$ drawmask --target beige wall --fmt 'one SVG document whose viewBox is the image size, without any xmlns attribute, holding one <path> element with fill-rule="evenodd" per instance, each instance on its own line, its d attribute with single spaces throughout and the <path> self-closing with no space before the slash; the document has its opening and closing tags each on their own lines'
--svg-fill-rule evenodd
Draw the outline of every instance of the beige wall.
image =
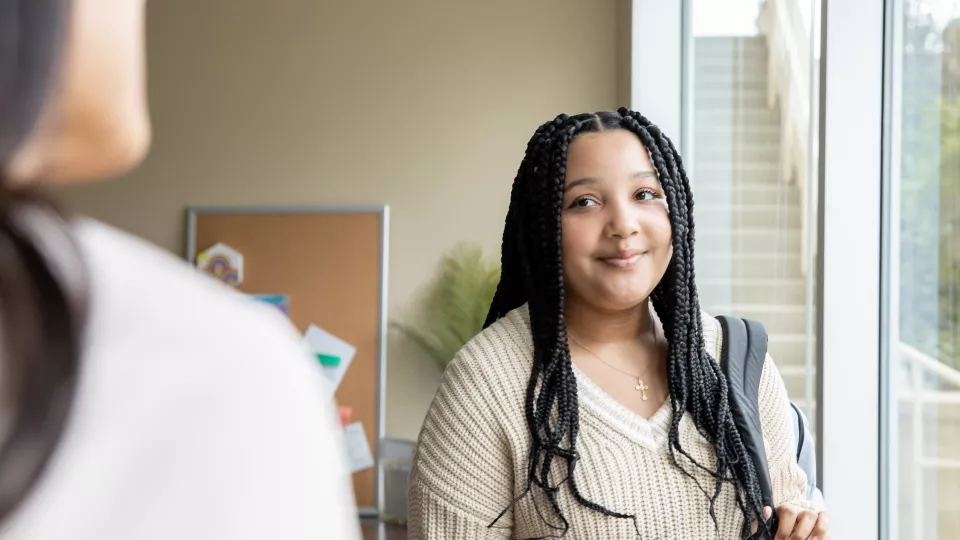
<svg viewBox="0 0 960 540">
<path fill-rule="evenodd" d="M 408 308 L 412 293 L 430 276 L 441 253 L 461 240 L 477 241 L 497 254 L 511 184 L 527 140 L 537 125 L 559 113 L 615 108 L 624 89 L 618 80 L 623 25 L 617 23 L 617 0 L 354 1 L 260 0 L 162 0 L 149 4 L 150 91 L 155 129 L 155 148 L 142 167 L 121 181 L 63 192 L 66 205 L 132 232 L 181 255 L 183 248 L 184 208 L 189 205 L 313 205 L 390 204 L 392 213 L 389 294 L 390 315 L 398 315 Z M 391 338 L 388 355 L 387 434 L 414 438 L 440 377 L 433 365 Z"/>
</svg>

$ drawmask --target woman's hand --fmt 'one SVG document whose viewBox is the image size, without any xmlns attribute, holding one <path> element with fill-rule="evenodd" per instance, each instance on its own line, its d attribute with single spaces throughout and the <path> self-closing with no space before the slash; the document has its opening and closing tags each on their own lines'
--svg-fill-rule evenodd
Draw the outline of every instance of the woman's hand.
<svg viewBox="0 0 960 540">
<path fill-rule="evenodd" d="M 796 506 L 786 504 L 777 508 L 778 528 L 775 538 L 777 540 L 828 540 L 830 524 L 829 515 L 825 510 L 820 512 L 804 510 Z M 765 509 L 765 514 L 769 512 L 769 507 Z"/>
</svg>

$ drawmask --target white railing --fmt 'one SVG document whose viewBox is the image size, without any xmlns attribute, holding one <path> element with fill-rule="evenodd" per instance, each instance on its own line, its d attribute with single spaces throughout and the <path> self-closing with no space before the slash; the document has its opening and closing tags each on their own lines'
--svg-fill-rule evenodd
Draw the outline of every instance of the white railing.
<svg viewBox="0 0 960 540">
<path fill-rule="evenodd" d="M 912 458 L 909 469 L 910 473 L 904 480 L 911 482 L 911 538 L 925 538 L 925 523 L 933 508 L 935 512 L 939 505 L 935 500 L 932 504 L 924 498 L 926 470 L 960 470 L 960 461 L 953 456 L 928 455 L 929 450 L 925 448 L 925 427 L 944 432 L 935 422 L 930 426 L 925 426 L 924 409 L 925 405 L 950 406 L 960 406 L 960 372 L 901 341 L 899 349 L 899 364 L 903 371 L 895 387 L 897 391 L 896 399 L 901 407 L 911 407 L 910 437 Z M 941 385 L 953 388 L 949 390 L 930 389 L 926 382 L 932 374 Z M 891 421 L 897 422 L 901 419 L 898 413 Z M 899 444 L 899 441 L 888 441 L 888 444 Z M 952 418 L 960 418 L 960 414 L 954 414 Z"/>
<path fill-rule="evenodd" d="M 817 185 L 811 178 L 813 155 L 811 151 L 811 120 L 816 103 L 812 94 L 815 59 L 813 47 L 812 0 L 761 0 L 758 29 L 765 38 L 768 50 L 768 74 L 767 101 L 770 108 L 779 106 L 780 118 L 781 177 L 784 182 L 796 182 L 800 191 L 801 251 L 800 263 L 802 275 L 806 276 L 812 252 L 817 246 L 809 240 L 816 237 L 812 228 L 816 224 L 810 217 L 811 206 L 816 200 Z"/>
</svg>

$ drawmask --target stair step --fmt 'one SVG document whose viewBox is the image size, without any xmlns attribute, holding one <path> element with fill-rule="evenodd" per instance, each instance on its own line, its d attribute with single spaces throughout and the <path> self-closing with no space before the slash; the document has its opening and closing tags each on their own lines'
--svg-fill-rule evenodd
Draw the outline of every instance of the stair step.
<svg viewBox="0 0 960 540">
<path fill-rule="evenodd" d="M 739 87 L 743 84 L 747 84 L 766 87 L 768 63 L 766 59 L 739 58 L 731 59 L 718 59 L 703 61 L 697 61 L 693 75 L 694 89 L 698 91 L 705 90 L 709 88 Z"/>
<path fill-rule="evenodd" d="M 808 416 L 808 418 L 812 423 L 811 412 L 807 410 L 806 403 L 807 370 L 806 366 L 802 365 L 795 366 L 785 365 L 771 354 L 773 360 L 778 369 L 786 387 L 789 398 Z M 816 366 L 811 366 L 810 370 L 812 375 L 813 393 L 815 400 L 816 392 Z"/>
<path fill-rule="evenodd" d="M 775 361 L 783 376 L 786 372 L 791 376 L 803 376 L 806 372 L 806 349 L 808 340 L 805 333 L 798 334 L 771 334 L 768 339 L 768 352 Z"/>
<path fill-rule="evenodd" d="M 705 93 L 695 92 L 694 103 L 695 101 L 695 111 L 719 108 L 741 108 L 758 109 L 767 107 L 767 99 L 765 91 L 747 93 L 743 92 L 736 92 L 731 95 L 727 95 L 724 93 Z"/>
<path fill-rule="evenodd" d="M 699 186 L 695 188 L 720 195 L 719 191 L 734 192 L 759 192 L 763 191 L 781 194 L 786 191 L 799 192 L 799 188 L 795 184 L 766 179 L 761 180 L 739 179 L 732 183 L 726 184 L 711 184 Z M 781 165 L 779 161 L 749 161 L 733 162 L 729 160 L 699 162 L 690 168 L 716 172 L 725 169 L 735 169 L 738 173 L 757 172 L 778 172 Z"/>
<path fill-rule="evenodd" d="M 727 186 L 739 184 L 757 184 L 774 185 L 780 181 L 780 167 L 779 163 L 767 164 L 734 164 L 727 162 L 712 162 L 708 163 L 697 163 L 692 169 L 690 177 L 694 191 L 709 186 Z"/>
<path fill-rule="evenodd" d="M 742 66 L 716 65 L 707 64 L 703 66 L 699 65 L 695 66 L 696 71 L 694 75 L 694 90 L 698 89 L 719 86 L 740 85 L 766 88 L 767 82 L 767 74 L 766 63 L 759 65 Z"/>
<path fill-rule="evenodd" d="M 696 272 L 698 279 L 709 280 L 754 279 L 762 278 L 793 279 L 802 278 L 799 262 L 787 264 L 781 261 L 752 261 L 742 257 L 727 259 L 712 260 L 710 254 L 695 255 Z"/>
<path fill-rule="evenodd" d="M 717 170 L 730 170 L 734 169 L 738 172 L 744 173 L 751 172 L 775 172 L 779 170 L 779 162 L 774 161 L 764 162 L 735 162 L 728 160 L 719 160 L 715 161 L 700 161 L 694 165 L 698 169 L 719 171 Z"/>
<path fill-rule="evenodd" d="M 771 355 L 783 380 L 789 397 L 802 411 L 807 412 L 805 407 L 806 397 L 806 368 L 802 366 L 795 368 L 792 366 L 783 366 L 772 353 Z"/>
<path fill-rule="evenodd" d="M 718 85 L 695 87 L 693 92 L 694 104 L 700 99 L 721 98 L 727 98 L 733 101 L 740 100 L 761 99 L 766 100 L 768 92 L 766 88 L 756 87 L 746 87 L 736 84 L 726 86 Z"/>
<path fill-rule="evenodd" d="M 696 58 L 693 76 L 695 82 L 703 79 L 703 74 L 709 74 L 709 80 L 721 73 L 729 73 L 747 80 L 767 80 L 769 62 L 767 56 L 737 55 L 737 56 Z"/>
<path fill-rule="evenodd" d="M 748 42 L 733 40 L 729 37 L 715 36 L 695 37 L 693 44 L 694 55 L 697 59 L 716 56 L 735 55 L 766 56 L 768 52 L 765 39 Z"/>
<path fill-rule="evenodd" d="M 729 102 L 723 103 L 718 102 L 711 104 L 703 104 L 696 107 L 693 112 L 694 130 L 696 134 L 696 122 L 718 123 L 742 127 L 740 128 L 757 126 L 776 127 L 778 135 L 780 126 L 779 115 L 776 111 L 767 108 L 765 104 L 759 102 L 752 104 L 738 104 Z M 779 134 L 776 138 L 767 140 L 767 142 L 779 142 Z M 736 142 L 742 141 L 732 139 Z"/>
<path fill-rule="evenodd" d="M 709 307 L 704 307 L 704 310 L 711 314 L 725 314 L 732 315 L 759 320 L 762 322 L 763 317 L 773 314 L 779 314 L 786 313 L 792 315 L 801 315 L 806 311 L 806 306 L 797 304 L 779 304 L 773 305 L 736 303 L 734 304 L 720 304 Z M 796 335 L 802 333 L 802 330 L 793 332 L 786 331 L 774 332 L 769 333 L 791 334 Z"/>
<path fill-rule="evenodd" d="M 753 253 L 790 253 L 799 254 L 801 246 L 801 228 L 795 228 L 733 228 L 727 229 L 707 228 L 697 229 L 696 236 L 697 255 L 718 252 L 729 252 L 737 255 Z"/>
<path fill-rule="evenodd" d="M 760 126 L 770 128 L 779 128 L 780 122 L 778 111 L 764 107 L 747 108 L 723 106 L 723 107 L 710 108 L 700 107 L 694 111 L 695 122 L 701 124 L 706 123 L 715 125 L 724 123 L 733 126 Z"/>
<path fill-rule="evenodd" d="M 757 320 L 763 323 L 770 335 L 779 334 L 802 334 L 805 328 L 806 320 L 806 306 L 789 304 L 778 305 L 764 304 L 736 304 L 732 305 L 704 305 L 704 308 L 708 313 L 730 315 Z"/>
<path fill-rule="evenodd" d="M 802 380 L 807 371 L 805 363 L 805 357 L 806 353 L 804 344 L 800 344 L 780 351 L 775 350 L 773 345 L 768 346 L 768 352 L 775 362 L 783 377 L 796 377 L 800 379 L 802 385 Z"/>
<path fill-rule="evenodd" d="M 733 280 L 727 280 L 722 283 L 735 287 L 744 287 L 748 285 L 755 286 L 763 286 L 767 287 L 803 285 L 805 282 L 803 278 L 795 278 L 791 279 L 766 277 L 768 278 L 735 279 Z M 702 279 L 703 283 L 715 285 L 720 282 Z M 745 304 L 749 304 L 749 302 L 742 302 Z M 698 283 L 702 281 L 698 279 Z"/>
<path fill-rule="evenodd" d="M 780 133 L 780 125 L 757 125 L 735 124 L 728 122 L 721 124 L 713 124 L 699 120 L 695 114 L 693 119 L 694 131 L 694 142 L 696 147 L 726 141 L 742 144 L 774 142 L 779 143 Z"/>
<path fill-rule="evenodd" d="M 717 201 L 717 199 L 712 199 L 702 203 L 697 208 L 702 212 L 726 212 L 732 214 L 757 213 L 774 213 L 786 211 L 790 211 L 798 209 L 798 205 L 792 205 L 775 203 L 771 204 L 745 204 L 747 203 L 731 204 L 726 201 Z"/>
<path fill-rule="evenodd" d="M 732 138 L 695 146 L 693 156 L 695 160 L 701 160 L 711 162 L 717 161 L 779 163 L 780 159 L 780 151 L 779 138 L 761 143 L 739 141 Z"/>
<path fill-rule="evenodd" d="M 694 216 L 696 225 L 700 228 L 720 227 L 725 228 L 755 228 L 776 229 L 780 227 L 793 228 L 800 226 L 800 210 L 798 205 L 768 205 L 737 204 L 733 205 L 703 205 L 696 208 Z"/>
<path fill-rule="evenodd" d="M 733 253 L 729 250 L 723 251 L 719 250 L 712 250 L 706 253 L 698 252 L 695 256 L 695 260 L 704 264 L 730 264 L 736 261 L 758 264 L 776 265 L 779 264 L 795 264 L 799 265 L 800 256 L 798 252 L 780 252 L 772 250 L 766 252 L 760 251 L 750 253 L 746 252 L 740 253 Z"/>
<path fill-rule="evenodd" d="M 695 73 L 699 73 L 704 68 L 718 67 L 737 68 L 743 70 L 761 70 L 765 75 L 769 60 L 769 56 L 765 51 L 758 53 L 754 53 L 742 51 L 721 51 L 706 53 L 702 51 L 694 51 Z"/>
<path fill-rule="evenodd" d="M 709 51 L 751 51 L 767 51 L 766 38 L 761 36 L 704 36 L 694 38 L 694 44 L 698 50 Z"/>
<path fill-rule="evenodd" d="M 744 303 L 776 305 L 786 304 L 797 305 L 802 305 L 805 299 L 804 288 L 796 288 L 784 290 L 777 290 L 749 288 L 734 290 L 722 287 L 712 288 L 698 285 L 698 292 L 702 301 L 711 305 L 721 305 L 731 302 L 740 302 Z"/>
<path fill-rule="evenodd" d="M 686 160 L 692 163 L 701 148 L 711 149 L 715 147 L 728 150 L 733 148 L 762 146 L 770 144 L 778 144 L 781 134 L 779 126 L 773 126 L 766 130 L 760 129 L 756 126 L 732 126 L 728 125 L 706 130 L 706 129 L 695 131 L 693 142 L 693 152 L 682 155 Z"/>
<path fill-rule="evenodd" d="M 787 285 L 779 283 L 769 286 L 751 285 L 738 287 L 729 285 L 731 280 L 725 279 L 701 279 L 698 271 L 698 290 L 703 298 L 726 300 L 736 303 L 751 304 L 803 304 L 806 297 L 806 286 L 800 279 L 796 285 Z M 792 281 L 792 279 L 784 278 L 783 282 Z"/>
<path fill-rule="evenodd" d="M 748 79 L 742 79 L 730 74 L 721 74 L 717 73 L 703 75 L 705 74 L 694 72 L 691 83 L 694 96 L 703 93 L 711 93 L 721 91 L 744 92 L 766 92 L 768 88 L 768 82 L 766 77 L 760 78 L 752 77 Z"/>
<path fill-rule="evenodd" d="M 694 195 L 695 201 L 706 201 L 702 204 L 779 204 L 794 205 L 799 204 L 800 198 L 799 190 L 796 186 L 779 183 L 771 184 L 765 183 L 761 184 L 744 185 L 742 184 L 723 186 L 713 184 L 697 185 L 694 189 Z"/>
<path fill-rule="evenodd" d="M 732 59 L 749 60 L 754 61 L 759 59 L 764 61 L 769 57 L 769 53 L 765 43 L 755 44 L 749 44 L 711 43 L 701 42 L 698 37 L 694 42 L 692 50 L 692 58 L 698 65 L 702 62 L 730 60 Z"/>
<path fill-rule="evenodd" d="M 794 185 L 781 182 L 767 178 L 757 181 L 752 181 L 748 179 L 738 179 L 734 183 L 728 184 L 713 183 L 697 185 L 694 189 L 699 190 L 706 190 L 743 192 L 747 191 L 767 189 L 784 189 L 793 190 L 797 189 Z M 766 164 L 766 170 L 769 171 L 780 166 L 779 164 Z M 749 171 L 740 170 L 739 172 L 744 173 Z M 718 165 L 715 163 L 710 166 Z"/>
<path fill-rule="evenodd" d="M 800 259 L 798 255 L 771 254 L 744 254 L 733 257 L 708 254 L 703 255 L 697 254 L 695 257 L 696 273 L 699 278 L 716 280 L 723 279 L 767 277 L 788 278 L 797 278 L 802 276 L 800 269 Z M 717 295 L 711 294 L 709 289 L 704 289 L 704 294 L 711 298 L 717 298 Z M 729 295 L 736 291 L 725 288 L 721 290 Z M 769 305 L 774 302 L 766 301 L 764 305 Z"/>
</svg>

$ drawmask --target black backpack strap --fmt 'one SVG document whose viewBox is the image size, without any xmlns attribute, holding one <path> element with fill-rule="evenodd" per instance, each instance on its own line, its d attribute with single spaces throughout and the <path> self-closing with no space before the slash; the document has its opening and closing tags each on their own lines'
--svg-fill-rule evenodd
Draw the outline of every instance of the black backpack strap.
<svg viewBox="0 0 960 540">
<path fill-rule="evenodd" d="M 759 409 L 759 386 L 767 351 L 767 332 L 760 322 L 732 317 L 721 316 L 717 318 L 721 326 L 723 335 L 720 361 L 728 382 L 730 407 L 741 438 L 752 461 L 759 481 L 763 505 L 773 507 L 773 495 L 762 431 Z"/>
</svg>

